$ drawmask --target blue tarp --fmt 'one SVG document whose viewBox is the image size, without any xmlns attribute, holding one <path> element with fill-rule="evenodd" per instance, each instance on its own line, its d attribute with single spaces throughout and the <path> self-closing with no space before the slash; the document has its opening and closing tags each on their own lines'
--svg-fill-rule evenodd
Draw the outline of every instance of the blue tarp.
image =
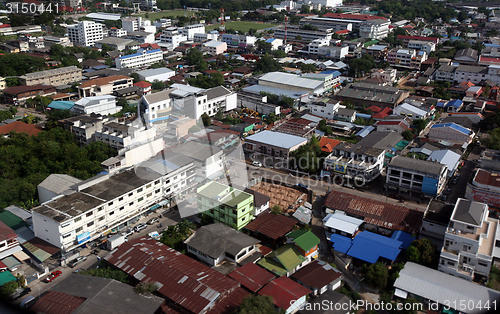
<svg viewBox="0 0 500 314">
<path fill-rule="evenodd" d="M 406 250 L 411 244 L 415 238 L 415 237 L 408 233 L 402 231 L 396 230 L 391 237 L 391 239 L 401 241 L 402 243 L 401 248 Z"/>
<path fill-rule="evenodd" d="M 48 108 L 54 109 L 65 110 L 69 110 L 74 106 L 74 102 L 72 101 L 52 101 L 48 106 Z"/>
<path fill-rule="evenodd" d="M 351 256 L 370 263 L 375 263 L 381 257 L 383 257 L 394 262 L 401 250 L 400 249 L 402 242 L 380 235 L 367 231 L 363 231 L 354 238 L 352 245 L 347 254 Z"/>
<path fill-rule="evenodd" d="M 342 253 L 346 253 L 350 248 L 352 244 L 352 239 L 338 234 L 332 234 L 330 238 L 330 241 L 334 243 L 333 246 L 334 250 L 338 251 Z"/>
</svg>

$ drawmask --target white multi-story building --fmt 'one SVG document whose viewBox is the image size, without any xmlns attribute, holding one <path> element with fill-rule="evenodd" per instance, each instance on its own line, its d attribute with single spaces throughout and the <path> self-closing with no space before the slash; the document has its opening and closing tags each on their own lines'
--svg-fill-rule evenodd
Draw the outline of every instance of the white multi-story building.
<svg viewBox="0 0 500 314">
<path fill-rule="evenodd" d="M 324 90 L 327 92 L 339 89 L 341 85 L 340 83 L 340 79 L 341 73 L 337 71 L 332 72 L 334 73 L 307 73 L 302 75 L 301 77 L 320 81 L 324 82 Z"/>
<path fill-rule="evenodd" d="M 172 109 L 172 101 L 170 97 L 170 93 L 174 90 L 173 89 L 170 89 L 159 92 L 142 96 L 138 104 L 138 109 L 139 115 L 143 120 L 144 124 L 150 128 L 154 126 L 160 125 L 164 125 L 165 120 L 169 119 Z"/>
<path fill-rule="evenodd" d="M 265 42 L 271 44 L 271 50 L 278 50 L 280 46 L 284 45 L 283 44 L 283 40 L 281 39 L 274 38 L 270 38 L 266 40 L 265 41 Z"/>
<path fill-rule="evenodd" d="M 202 24 L 195 24 L 191 25 L 188 25 L 178 29 L 179 33 L 187 37 L 188 40 L 192 40 L 195 34 L 201 33 L 205 33 L 205 26 Z"/>
<path fill-rule="evenodd" d="M 387 167 L 385 186 L 391 189 L 396 189 L 402 192 L 416 192 L 425 195 L 433 196 L 440 195 L 444 188 L 446 183 L 448 170 L 447 166 L 439 163 L 425 160 L 421 160 L 402 156 L 394 156 L 391 160 Z"/>
<path fill-rule="evenodd" d="M 187 36 L 180 33 L 179 32 L 178 28 L 174 27 L 167 27 L 169 28 L 163 30 L 162 33 L 159 38 L 161 43 L 168 44 L 169 48 L 173 50 L 179 46 L 181 42 L 189 40 Z"/>
<path fill-rule="evenodd" d="M 498 227 L 499 220 L 488 217 L 489 212 L 487 204 L 477 202 L 459 198 L 456 203 L 447 229 L 445 234 L 443 247 L 442 247 L 438 269 L 443 272 L 471 281 L 481 279 L 488 280 L 494 256 L 500 259 L 500 252 L 497 248 L 497 244 L 500 240 L 500 233 Z"/>
<path fill-rule="evenodd" d="M 153 11 L 157 10 L 157 0 L 141 0 L 141 7 L 145 8 L 147 10 Z"/>
<path fill-rule="evenodd" d="M 360 25 L 359 34 L 361 38 L 366 39 L 382 39 L 387 37 L 389 32 L 390 21 L 383 19 L 379 19 L 375 20 L 371 20 L 363 21 Z"/>
<path fill-rule="evenodd" d="M 430 41 L 410 40 L 408 43 L 408 47 L 409 49 L 422 50 L 429 54 L 436 49 L 436 43 L 431 41 Z"/>
<path fill-rule="evenodd" d="M 163 60 L 163 51 L 160 49 L 154 49 L 150 50 L 142 49 L 138 49 L 136 53 L 134 54 L 122 56 L 116 59 L 116 66 L 118 69 L 127 68 L 135 68 L 146 67 L 159 62 Z"/>
<path fill-rule="evenodd" d="M 156 133 L 156 129 L 147 129 L 143 126 L 131 125 L 112 121 L 103 124 L 102 129 L 95 132 L 95 140 L 106 143 L 112 147 L 117 149 L 128 148 L 149 142 L 154 140 Z"/>
<path fill-rule="evenodd" d="M 337 114 L 337 112 L 340 107 L 340 102 L 332 103 L 315 102 L 310 104 L 309 105 L 310 113 L 324 118 L 328 120 L 329 119 L 333 119 Z"/>
<path fill-rule="evenodd" d="M 243 47 L 254 46 L 256 41 L 256 37 L 252 36 L 241 35 L 233 34 L 226 34 L 226 33 L 221 35 L 221 39 L 220 40 L 224 42 L 229 46 L 227 47 Z"/>
<path fill-rule="evenodd" d="M 105 115 L 115 114 L 121 110 L 121 107 L 116 105 L 116 97 L 109 95 L 104 95 L 102 96 L 98 96 L 86 97 L 81 99 L 77 101 L 71 109 L 72 112 L 78 114 L 92 114 L 90 113 Z"/>
<path fill-rule="evenodd" d="M 330 8 L 341 6 L 342 6 L 343 2 L 343 0 L 310 0 L 306 2 L 309 2 L 315 4 L 320 4 L 322 8 L 323 7 Z"/>
<path fill-rule="evenodd" d="M 388 52 L 387 56 L 387 60 L 391 66 L 407 67 L 414 69 L 419 69 L 422 62 L 427 61 L 427 53 L 423 50 L 417 51 L 413 49 L 395 49 Z"/>
<path fill-rule="evenodd" d="M 353 29 L 353 24 L 360 24 L 361 21 L 342 19 L 328 18 L 312 16 L 313 17 L 306 17 L 300 20 L 299 23 L 300 26 L 309 25 L 317 27 L 320 29 L 330 29 L 334 32 L 345 30 L 352 31 Z"/>
<path fill-rule="evenodd" d="M 94 45 L 96 41 L 102 40 L 104 35 L 103 28 L 103 24 L 98 23 L 91 21 L 81 21 L 76 24 L 67 27 L 68 36 L 69 40 L 75 44 L 88 47 Z"/>
<path fill-rule="evenodd" d="M 217 41 L 218 39 L 218 34 L 216 33 L 198 33 L 193 35 L 193 41 L 198 42 L 203 42 L 212 40 Z"/>
<path fill-rule="evenodd" d="M 298 38 L 305 41 L 311 41 L 317 39 L 324 39 L 331 40 L 333 33 L 331 29 L 320 31 L 302 29 L 297 26 L 288 26 L 285 32 L 285 27 L 279 27 L 275 29 L 274 33 L 274 37 L 277 38 L 284 39 L 286 34 L 287 40 L 295 40 Z"/>
<path fill-rule="evenodd" d="M 109 36 L 112 37 L 125 37 L 127 34 L 127 30 L 122 29 L 120 28 L 112 27 L 109 31 Z"/>
<path fill-rule="evenodd" d="M 152 24 L 158 28 L 163 28 L 170 27 L 172 24 L 172 20 L 170 19 L 163 18 L 158 20 Z"/>
<path fill-rule="evenodd" d="M 224 42 L 222 42 L 213 40 L 202 44 L 202 46 L 206 48 L 208 50 L 209 54 L 213 55 L 213 56 L 221 54 L 227 51 L 227 44 Z"/>
<path fill-rule="evenodd" d="M 148 168 L 140 167 L 139 168 L 118 173 L 98 176 L 82 183 L 75 187 L 76 192 L 55 199 L 33 209 L 33 225 L 35 236 L 67 252 L 87 242 L 107 234 L 112 228 L 121 229 L 137 221 L 141 215 L 158 207 L 157 203 L 165 199 L 167 187 L 171 185 L 171 176 L 175 174 L 171 171 L 161 174 Z M 184 178 L 189 181 L 195 170 L 184 166 L 180 168 L 184 173 Z"/>
</svg>

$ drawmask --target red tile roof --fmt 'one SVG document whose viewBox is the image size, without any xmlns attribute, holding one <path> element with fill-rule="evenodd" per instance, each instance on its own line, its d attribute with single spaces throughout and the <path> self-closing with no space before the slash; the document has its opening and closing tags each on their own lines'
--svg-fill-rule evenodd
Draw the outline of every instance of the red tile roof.
<svg viewBox="0 0 500 314">
<path fill-rule="evenodd" d="M 85 302 L 86 298 L 78 297 L 68 294 L 61 292 L 53 291 L 49 291 L 41 297 L 29 310 L 35 313 L 56 314 L 66 313 L 68 314 L 73 312 Z"/>
<path fill-rule="evenodd" d="M 292 305 L 293 301 L 300 299 L 302 297 L 311 293 L 312 292 L 308 289 L 289 278 L 285 276 L 282 276 L 272 281 L 259 291 L 259 295 L 267 295 L 273 297 L 273 303 L 278 307 L 282 309 L 288 309 Z"/>
<path fill-rule="evenodd" d="M 366 110 L 370 110 L 374 113 L 377 113 L 381 111 L 383 109 L 377 106 L 373 105 L 371 106 L 366 108 Z"/>
<path fill-rule="evenodd" d="M 55 87 L 50 85 L 36 84 L 38 85 L 24 86 L 26 85 L 21 86 L 17 86 L 9 87 L 3 90 L 4 94 L 16 95 L 22 93 L 30 91 L 36 91 L 40 90 L 43 91 L 51 89 L 54 89 Z"/>
<path fill-rule="evenodd" d="M 476 182 L 480 184 L 486 185 L 498 188 L 500 188 L 500 175 L 496 173 L 491 172 L 481 169 L 479 169 L 476 174 L 474 178 L 474 182 Z"/>
<path fill-rule="evenodd" d="M 500 57 L 486 57 L 480 56 L 479 58 L 479 62 L 483 62 L 491 64 L 495 64 L 500 63 Z"/>
<path fill-rule="evenodd" d="M 155 43 L 145 43 L 140 45 L 141 48 L 146 48 L 150 47 L 152 49 L 160 49 L 159 45 Z"/>
<path fill-rule="evenodd" d="M 147 88 L 152 86 L 152 84 L 145 81 L 141 81 L 136 83 L 133 85 L 141 88 Z"/>
<path fill-rule="evenodd" d="M 20 121 L 16 121 L 2 126 L 0 126 L 0 134 L 7 134 L 11 132 L 22 133 L 29 134 L 27 135 L 33 136 L 37 136 L 38 134 L 39 133 L 43 131 L 43 129 L 37 125 L 29 124 Z"/>
<path fill-rule="evenodd" d="M 339 140 L 328 138 L 324 136 L 320 139 L 319 144 L 320 146 L 322 151 L 331 153 L 333 150 L 333 148 L 337 146 L 337 145 L 342 142 Z"/>
<path fill-rule="evenodd" d="M 291 276 L 291 278 L 301 283 L 310 288 L 316 289 L 320 289 L 325 286 L 333 282 L 342 276 L 342 273 L 337 270 L 328 264 L 316 260 L 302 268 Z"/>
<path fill-rule="evenodd" d="M 15 232 L 7 225 L 2 221 L 0 221 L 0 241 L 4 241 L 17 238 L 17 236 Z"/>
<path fill-rule="evenodd" d="M 423 212 L 402 206 L 378 201 L 351 194 L 335 191 L 331 191 L 325 202 L 325 207 L 342 211 L 350 215 L 364 217 L 364 221 L 375 225 L 394 230 L 399 230 L 411 233 L 420 230 L 423 217 Z"/>
<path fill-rule="evenodd" d="M 291 218 L 287 217 L 283 215 L 275 215 L 267 212 L 263 213 L 247 225 L 244 227 L 249 230 L 260 233 L 268 237 L 276 240 L 291 231 L 293 227 L 297 224 L 297 221 Z"/>
<path fill-rule="evenodd" d="M 392 111 L 392 109 L 388 107 L 385 107 L 380 111 L 376 113 L 373 115 L 372 116 L 373 119 L 382 119 L 389 115 Z"/>
<path fill-rule="evenodd" d="M 239 282 L 243 286 L 253 292 L 256 292 L 262 288 L 263 286 L 276 277 L 275 275 L 261 267 L 253 263 L 248 263 L 243 266 L 236 269 L 227 275 Z"/>
<path fill-rule="evenodd" d="M 345 29 L 346 30 L 341 30 L 334 32 L 339 35 L 345 34 L 348 34 L 349 32 L 349 30 Z"/>
<path fill-rule="evenodd" d="M 366 14 L 357 14 L 337 13 L 329 12 L 322 16 L 322 17 L 333 18 L 344 19 L 361 20 L 365 20 L 363 21 L 370 20 L 375 20 L 380 19 L 387 20 L 387 18 L 381 16 L 377 16 Z"/>
<path fill-rule="evenodd" d="M 425 41 L 429 41 L 437 43 L 439 40 L 439 38 L 435 37 L 414 36 L 407 35 L 397 35 L 398 40 L 399 39 L 406 40 L 416 40 Z"/>
<path fill-rule="evenodd" d="M 221 300 L 239 286 L 236 281 L 181 253 L 151 238 L 141 238 L 127 242 L 105 258 L 108 262 L 143 282 L 154 282 L 160 285 L 159 293 L 189 311 L 197 313 L 202 312 Z"/>
</svg>

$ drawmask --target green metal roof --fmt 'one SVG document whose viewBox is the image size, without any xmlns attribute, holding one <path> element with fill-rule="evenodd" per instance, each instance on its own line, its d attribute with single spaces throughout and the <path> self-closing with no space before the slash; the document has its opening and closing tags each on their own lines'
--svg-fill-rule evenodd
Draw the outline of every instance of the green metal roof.
<svg viewBox="0 0 500 314">
<path fill-rule="evenodd" d="M 36 258 L 41 262 L 45 261 L 46 260 L 51 257 L 51 254 L 41 249 L 33 244 L 29 242 L 26 242 L 21 245 L 26 249 Z"/>
<path fill-rule="evenodd" d="M 15 276 L 9 271 L 3 271 L 5 272 L 0 272 L 0 286 L 8 282 L 14 281 L 17 280 Z"/>
<path fill-rule="evenodd" d="M 269 258 L 265 257 L 258 261 L 257 264 L 277 275 L 280 276 L 284 276 L 287 274 L 287 270 L 277 261 L 271 258 Z"/>
<path fill-rule="evenodd" d="M 365 49 L 367 47 L 369 47 L 378 43 L 380 41 L 376 40 L 372 40 L 367 42 L 364 44 Z"/>
<path fill-rule="evenodd" d="M 267 260 L 268 264 L 276 265 L 280 262 L 282 269 L 283 267 L 286 271 L 290 271 L 294 269 L 299 265 L 306 260 L 305 258 L 295 246 L 295 245 L 290 243 L 282 246 L 268 255 L 265 259 Z M 268 269 L 270 270 L 276 273 L 274 269 Z M 274 262 L 268 260 L 273 260 L 274 258 Z M 264 265 L 260 265 L 264 267 Z"/>
<path fill-rule="evenodd" d="M 303 250 L 306 252 L 308 251 L 320 243 L 320 239 L 310 231 L 301 229 L 299 230 L 293 231 L 288 234 L 288 236 L 292 238 L 297 246 L 298 246 Z"/>
<path fill-rule="evenodd" d="M 16 230 L 27 225 L 22 219 L 8 211 L 4 210 L 6 211 L 0 212 L 0 220 L 6 224 L 8 226 L 15 231 Z"/>
</svg>

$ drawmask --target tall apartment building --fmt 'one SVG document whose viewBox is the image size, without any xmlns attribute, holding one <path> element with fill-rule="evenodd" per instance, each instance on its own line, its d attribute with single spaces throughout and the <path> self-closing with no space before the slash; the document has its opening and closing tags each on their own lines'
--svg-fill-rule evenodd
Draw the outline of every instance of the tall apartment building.
<svg viewBox="0 0 500 314">
<path fill-rule="evenodd" d="M 254 209 L 254 202 L 253 195 L 251 194 L 224 184 L 213 181 L 198 188 L 197 191 L 198 211 L 212 218 L 216 221 L 223 223 L 238 230 L 242 229 L 246 225 L 252 220 Z"/>
<path fill-rule="evenodd" d="M 28 86 L 40 84 L 57 86 L 64 85 L 80 81 L 82 80 L 82 69 L 75 66 L 70 66 L 48 70 L 29 73 L 19 77 L 19 81 L 21 85 L 28 85 Z"/>
<path fill-rule="evenodd" d="M 459 198 L 456 203 L 444 238 L 444 244 L 441 251 L 438 269 L 443 272 L 471 281 L 481 279 L 488 280 L 494 256 L 499 259 L 500 253 L 497 246 L 500 241 L 500 233 L 498 227 L 499 220 L 488 217 L 489 212 L 487 204 L 477 202 Z"/>
<path fill-rule="evenodd" d="M 163 60 L 163 53 L 161 49 L 157 49 L 149 50 L 140 48 L 142 49 L 138 49 L 136 53 L 119 57 L 115 60 L 117 69 L 128 68 L 135 68 L 146 67 L 159 62 Z"/>
<path fill-rule="evenodd" d="M 222 33 L 220 40 L 224 42 L 229 46 L 227 47 L 241 47 L 245 48 L 246 47 L 255 45 L 256 39 L 256 37 L 252 36 L 241 35 L 235 34 L 228 34 L 224 33 L 223 35 Z"/>
<path fill-rule="evenodd" d="M 309 25 L 317 27 L 320 29 L 332 29 L 333 32 L 335 32 L 343 30 L 347 30 L 352 31 L 353 29 L 353 22 L 354 24 L 358 21 L 352 20 L 337 19 L 318 17 L 305 17 L 299 21 L 299 26 Z"/>
<path fill-rule="evenodd" d="M 181 28 L 179 28 L 179 33 L 182 35 L 186 36 L 188 40 L 192 40 L 194 36 L 194 34 L 201 33 L 205 33 L 205 28 L 204 24 L 194 24 L 192 25 L 188 25 Z"/>
<path fill-rule="evenodd" d="M 366 39 L 382 39 L 387 37 L 389 32 L 390 21 L 383 19 L 378 19 L 372 20 L 363 21 L 360 26 L 359 33 L 360 37 Z"/>
<path fill-rule="evenodd" d="M 404 67 L 415 69 L 420 69 L 421 63 L 427 60 L 427 53 L 423 50 L 418 51 L 411 49 L 395 49 L 388 52 L 387 56 L 387 60 L 391 66 L 395 66 Z"/>
<path fill-rule="evenodd" d="M 415 192 L 424 195 L 435 196 L 440 195 L 444 188 L 446 183 L 448 170 L 447 166 L 440 163 L 400 156 L 394 156 L 391 160 L 387 167 L 385 186 L 391 189 L 396 189 L 402 192 Z"/>
<path fill-rule="evenodd" d="M 169 48 L 173 50 L 179 46 L 181 42 L 189 40 L 187 36 L 180 33 L 177 27 L 168 27 L 162 31 L 162 33 L 159 38 L 160 42 L 166 44 L 170 46 Z"/>
<path fill-rule="evenodd" d="M 157 8 L 157 0 L 141 0 L 141 7 L 147 10 L 152 11 L 156 10 Z"/>
<path fill-rule="evenodd" d="M 104 34 L 103 29 L 103 24 L 98 23 L 91 21 L 81 21 L 76 24 L 67 26 L 67 30 L 70 41 L 77 45 L 89 47 L 90 46 L 94 46 L 95 42 L 103 39 Z"/>
<path fill-rule="evenodd" d="M 301 38 L 301 40 L 307 41 L 311 41 L 317 39 L 322 39 L 331 40 L 333 33 L 331 29 L 324 30 L 320 31 L 302 29 L 297 26 L 291 26 L 289 25 L 285 32 L 285 27 L 279 27 L 275 29 L 274 36 L 275 38 L 284 39 L 286 35 L 287 40 L 296 40 L 297 38 Z"/>
</svg>

